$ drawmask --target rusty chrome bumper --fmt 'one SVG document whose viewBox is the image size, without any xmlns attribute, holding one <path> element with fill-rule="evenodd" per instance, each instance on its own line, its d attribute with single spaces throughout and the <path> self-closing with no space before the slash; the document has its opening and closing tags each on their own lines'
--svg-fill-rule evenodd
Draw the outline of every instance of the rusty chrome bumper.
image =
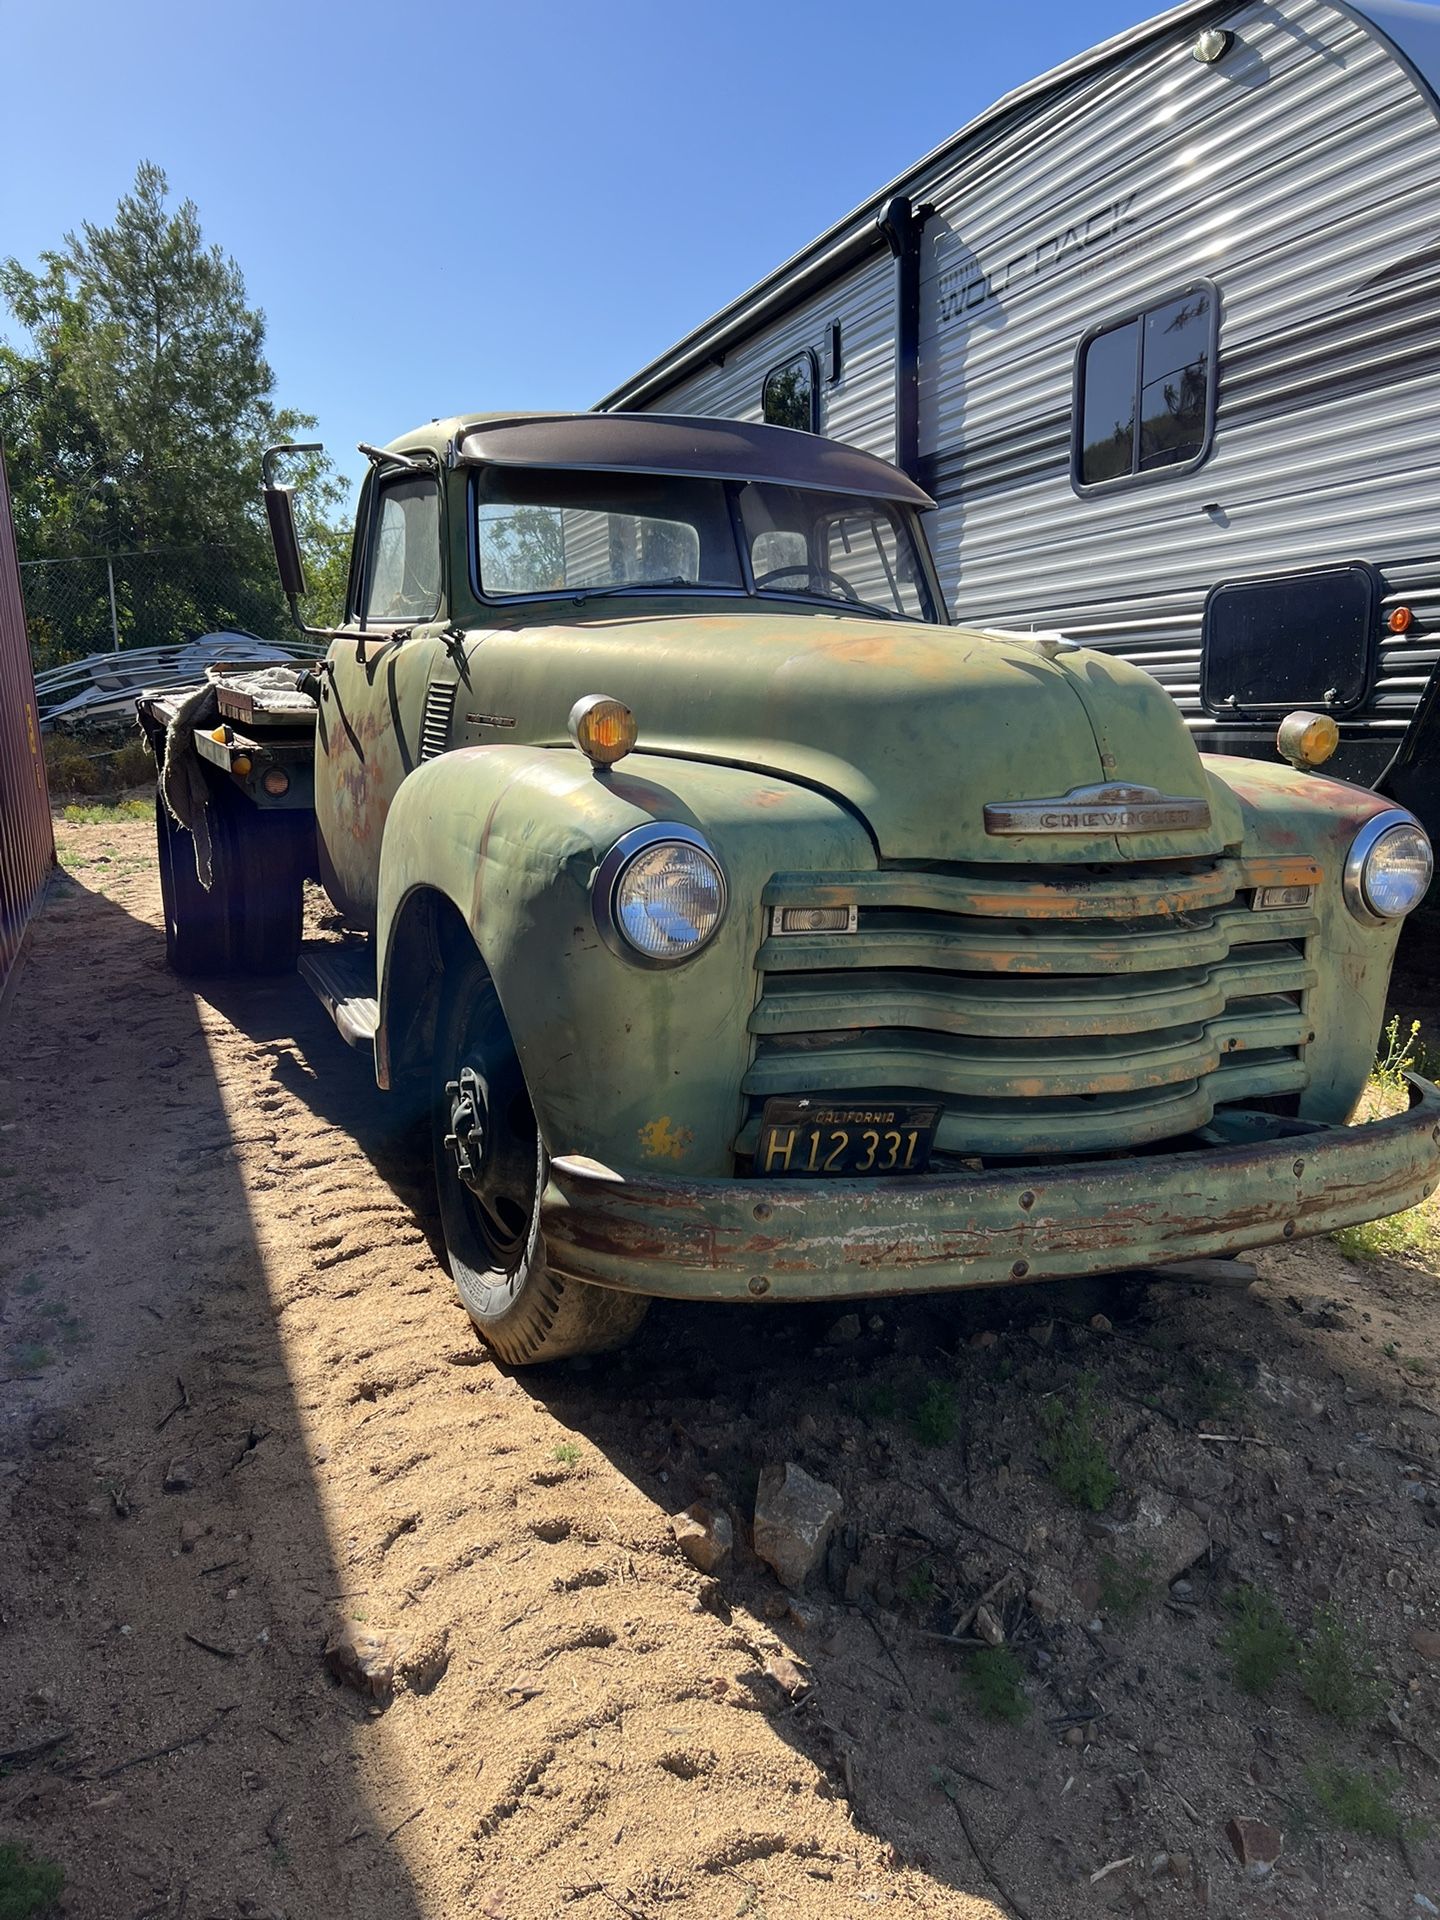
<svg viewBox="0 0 1440 1920">
<path fill-rule="evenodd" d="M 593 1283 L 651 1295 L 706 1300 L 854 1298 L 1021 1282 L 1147 1267 L 1202 1255 L 1227 1254 L 1376 1218 L 1416 1205 L 1440 1185 L 1440 1090 L 1411 1074 L 1409 1112 L 1363 1125 L 1323 1129 L 1282 1139 L 1130 1159 L 952 1177 L 823 1182 L 798 1180 L 665 1180 L 621 1174 L 579 1155 L 555 1158 L 541 1221 L 549 1260 L 556 1272 Z"/>
</svg>

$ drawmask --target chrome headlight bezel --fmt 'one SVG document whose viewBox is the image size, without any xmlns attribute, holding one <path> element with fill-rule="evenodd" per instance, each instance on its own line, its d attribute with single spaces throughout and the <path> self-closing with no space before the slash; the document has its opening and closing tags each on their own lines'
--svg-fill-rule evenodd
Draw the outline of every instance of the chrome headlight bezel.
<svg viewBox="0 0 1440 1920">
<path fill-rule="evenodd" d="M 1346 860 L 1343 878 L 1343 890 L 1347 905 L 1356 919 L 1369 926 L 1392 926 L 1400 924 L 1424 897 L 1434 873 L 1433 848 L 1431 854 L 1429 878 L 1411 905 L 1398 914 L 1383 913 L 1374 906 L 1367 885 L 1368 867 L 1375 850 L 1386 835 L 1398 828 L 1407 828 L 1419 834 L 1428 848 L 1431 843 L 1419 821 L 1406 809 L 1385 810 L 1374 816 L 1362 826 L 1352 842 Z"/>
<path fill-rule="evenodd" d="M 627 962 L 648 969 L 662 970 L 687 963 L 710 946 L 723 926 L 728 908 L 728 884 L 723 866 L 711 845 L 699 831 L 678 823 L 651 822 L 628 831 L 612 847 L 597 867 L 592 884 L 592 906 L 597 929 L 606 945 Z M 714 870 L 720 895 L 720 908 L 713 925 L 701 940 L 681 953 L 654 955 L 634 945 L 625 934 L 615 906 L 626 872 L 636 857 L 666 843 L 681 845 L 697 850 Z"/>
</svg>

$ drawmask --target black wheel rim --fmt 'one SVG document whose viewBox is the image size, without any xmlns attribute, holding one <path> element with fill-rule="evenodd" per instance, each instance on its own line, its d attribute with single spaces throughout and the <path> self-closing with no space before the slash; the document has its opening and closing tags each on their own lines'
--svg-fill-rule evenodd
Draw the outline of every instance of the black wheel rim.
<svg viewBox="0 0 1440 1920">
<path fill-rule="evenodd" d="M 537 1128 L 520 1066 L 496 1004 L 487 996 L 466 1021 L 457 1055 L 441 1096 L 445 1166 L 454 1177 L 454 1188 L 489 1266 L 511 1272 L 520 1265 L 529 1243 L 537 1191 Z"/>
</svg>

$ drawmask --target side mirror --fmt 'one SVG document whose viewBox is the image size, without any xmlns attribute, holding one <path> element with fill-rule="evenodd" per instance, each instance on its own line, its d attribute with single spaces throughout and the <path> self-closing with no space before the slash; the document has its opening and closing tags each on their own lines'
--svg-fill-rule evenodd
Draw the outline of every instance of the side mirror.
<svg viewBox="0 0 1440 1920">
<path fill-rule="evenodd" d="M 320 443 L 279 445 L 266 450 L 262 460 L 263 497 L 281 585 L 297 623 L 303 626 L 296 601 L 307 592 L 303 565 L 293 511 L 293 488 L 281 485 L 275 477 L 276 462 L 285 456 L 322 451 Z"/>
</svg>

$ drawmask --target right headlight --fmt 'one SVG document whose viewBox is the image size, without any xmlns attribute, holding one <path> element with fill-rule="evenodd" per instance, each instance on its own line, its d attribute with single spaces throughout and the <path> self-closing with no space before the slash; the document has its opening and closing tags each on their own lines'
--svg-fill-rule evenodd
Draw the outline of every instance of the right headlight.
<svg viewBox="0 0 1440 1920">
<path fill-rule="evenodd" d="M 687 959 L 701 950 L 717 932 L 726 908 L 727 891 L 723 869 L 701 835 L 686 826 L 655 823 L 632 830 L 619 840 L 597 869 L 592 900 L 599 931 L 615 952 L 642 965 L 665 966 Z"/>
<path fill-rule="evenodd" d="M 1351 846 L 1344 873 L 1344 896 L 1355 917 L 1373 924 L 1400 920 L 1419 904 L 1430 884 L 1434 872 L 1431 844 L 1421 825 L 1406 811 L 1395 809 L 1377 815 L 1363 826 Z"/>
</svg>

